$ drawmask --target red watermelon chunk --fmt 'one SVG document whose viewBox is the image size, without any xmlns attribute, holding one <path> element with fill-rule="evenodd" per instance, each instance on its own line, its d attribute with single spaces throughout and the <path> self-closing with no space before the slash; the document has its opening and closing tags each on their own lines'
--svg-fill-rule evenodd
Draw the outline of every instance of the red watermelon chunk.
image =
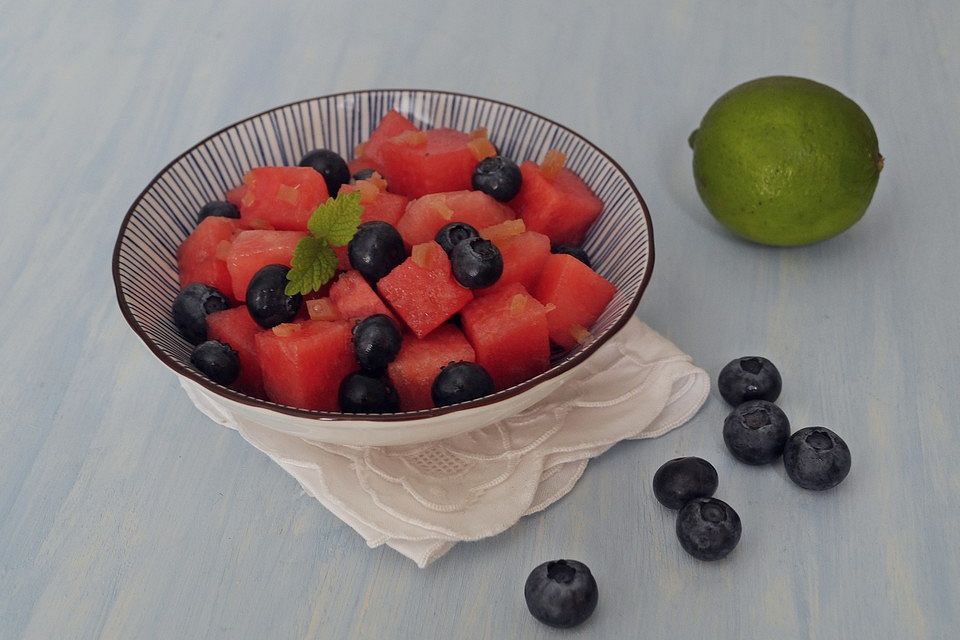
<svg viewBox="0 0 960 640">
<path fill-rule="evenodd" d="M 383 164 L 382 147 L 385 142 L 407 131 L 419 131 L 415 125 L 395 110 L 390 110 L 381 120 L 357 154 L 360 159 L 369 162 L 364 166 L 351 164 L 350 169 L 352 173 L 360 169 L 354 167 L 364 168 L 368 167 L 380 170 Z"/>
<path fill-rule="evenodd" d="M 558 174 L 551 180 L 544 176 L 540 166 L 527 160 L 520 165 L 523 180 L 521 190 L 510 204 L 523 219 L 528 229 L 547 235 L 553 244 L 569 244 L 580 245 L 588 229 L 601 212 L 604 204 L 577 175 L 568 169 L 560 169 Z"/>
<path fill-rule="evenodd" d="M 266 396 L 272 401 L 304 409 L 327 411 L 337 411 L 339 386 L 344 377 L 358 368 L 351 343 L 351 324 L 346 322 L 308 321 L 293 325 L 280 325 L 285 331 L 268 330 L 257 334 L 256 339 Z"/>
<path fill-rule="evenodd" d="M 391 191 L 413 198 L 420 197 L 432 193 L 470 189 L 472 174 L 478 161 L 469 145 L 471 139 L 468 134 L 451 129 L 440 128 L 426 131 L 419 137 L 402 134 L 385 141 L 381 148 L 383 174 L 389 183 Z"/>
<path fill-rule="evenodd" d="M 361 215 L 362 222 L 377 221 L 383 221 L 395 226 L 405 210 L 409 199 L 400 195 L 387 192 L 381 192 L 373 202 L 363 203 L 363 212 Z"/>
<path fill-rule="evenodd" d="M 455 191 L 444 193 L 435 193 L 421 197 L 410 202 L 396 226 L 407 245 L 411 246 L 433 240 L 440 228 L 451 222 L 464 222 L 473 226 L 479 230 L 515 218 L 514 211 L 487 195 L 479 191 Z"/>
<path fill-rule="evenodd" d="M 371 315 L 384 314 L 391 318 L 396 319 L 381 299 L 365 279 L 358 271 L 352 270 L 342 274 L 330 288 L 329 297 L 342 319 L 353 321 L 362 319 Z"/>
<path fill-rule="evenodd" d="M 549 367 L 550 349 L 546 309 L 520 284 L 516 283 L 504 287 L 500 292 L 475 299 L 460 312 L 464 331 L 476 353 L 476 361 L 491 375 L 498 390 L 520 383 L 544 371 Z"/>
<path fill-rule="evenodd" d="M 307 230 L 307 222 L 317 206 L 328 199 L 328 193 L 325 181 L 320 173 L 309 167 L 261 167 L 250 170 L 244 177 L 245 191 L 241 200 L 240 210 L 242 219 L 254 228 L 263 228 L 264 223 L 276 229 L 284 230 L 303 231 Z"/>
<path fill-rule="evenodd" d="M 245 306 L 241 306 L 211 314 L 207 318 L 209 338 L 229 345 L 238 353 L 240 365 L 239 377 L 232 386 L 243 393 L 260 397 L 264 395 L 260 364 L 256 344 L 256 335 L 264 330 L 253 320 Z"/>
<path fill-rule="evenodd" d="M 227 268 L 232 282 L 233 295 L 237 300 L 244 301 L 248 284 L 259 269 L 270 264 L 282 264 L 289 267 L 297 244 L 306 234 L 302 232 L 293 231 L 247 230 L 239 233 L 231 246 L 226 259 Z"/>
<path fill-rule="evenodd" d="M 181 286 L 184 287 L 192 283 L 202 283 L 210 286 L 220 291 L 229 299 L 234 299 L 230 277 L 223 260 L 211 259 L 191 266 L 180 266 L 180 272 Z"/>
<path fill-rule="evenodd" d="M 363 210 L 361 214 L 361 222 L 380 221 L 386 222 L 394 227 L 406 208 L 409 199 L 400 195 L 378 190 L 372 199 L 361 199 L 361 206 Z M 370 184 L 367 180 L 360 180 L 357 184 L 343 185 L 338 193 L 351 193 L 360 189 L 357 185 L 361 183 Z"/>
<path fill-rule="evenodd" d="M 493 241 L 500 251 L 503 261 L 503 271 L 498 281 L 492 286 L 474 291 L 476 296 L 481 296 L 500 292 L 510 285 L 518 283 L 524 286 L 528 291 L 532 291 L 540 276 L 542 267 L 550 254 L 550 241 L 547 236 L 533 231 L 528 231 L 515 236 L 495 239 Z"/>
<path fill-rule="evenodd" d="M 424 338 L 419 339 L 409 333 L 404 336 L 401 348 L 395 360 L 388 365 L 388 375 L 398 393 L 401 410 L 408 411 L 430 408 L 434 406 L 431 394 L 432 385 L 441 368 L 451 362 L 464 361 L 475 362 L 475 353 L 470 344 L 458 328 L 450 324 L 446 324 L 439 327 Z"/>
<path fill-rule="evenodd" d="M 565 349 L 572 348 L 584 334 L 596 321 L 616 293 L 616 287 L 590 268 L 572 256 L 564 254 L 552 254 L 544 263 L 541 276 L 533 293 L 542 304 L 555 306 L 547 315 L 551 340 Z"/>
<path fill-rule="evenodd" d="M 347 246 L 333 246 L 332 248 L 337 257 L 338 260 L 337 271 L 347 271 L 352 268 L 349 259 Z"/>
<path fill-rule="evenodd" d="M 463 308 L 473 297 L 471 291 L 461 286 L 452 275 L 448 257 L 438 243 L 431 241 L 414 247 L 411 256 L 378 282 L 378 288 L 381 294 L 418 338 L 423 338 Z"/>
<path fill-rule="evenodd" d="M 230 275 L 224 259 L 229 245 L 239 231 L 239 221 L 217 216 L 211 216 L 201 221 L 193 232 L 186 238 L 177 251 L 180 286 L 184 287 L 192 283 L 202 283 L 214 287 L 228 297 L 234 295 Z"/>
</svg>

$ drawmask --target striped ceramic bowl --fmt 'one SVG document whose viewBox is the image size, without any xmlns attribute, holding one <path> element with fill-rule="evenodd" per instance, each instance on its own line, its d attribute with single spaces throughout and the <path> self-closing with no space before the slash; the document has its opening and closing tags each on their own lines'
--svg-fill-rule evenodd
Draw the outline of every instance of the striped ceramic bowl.
<svg viewBox="0 0 960 640">
<path fill-rule="evenodd" d="M 636 187 L 620 166 L 601 149 L 568 128 L 530 111 L 494 100 L 453 93 L 424 90 L 368 90 L 314 98 L 271 109 L 220 130 L 179 155 L 151 181 L 130 207 L 121 225 L 113 257 L 113 275 L 120 308 L 129 325 L 155 355 L 178 375 L 189 396 L 201 410 L 223 422 L 251 422 L 316 442 L 363 445 L 409 444 L 444 438 L 481 427 L 524 410 L 556 390 L 574 368 L 617 332 L 633 314 L 651 275 L 654 255 L 650 215 Z M 267 165 L 295 165 L 306 150 L 329 147 L 347 158 L 389 109 L 397 109 L 422 128 L 447 127 L 468 131 L 484 125 L 502 154 L 515 160 L 540 160 L 548 149 L 557 148 L 567 155 L 567 166 L 579 174 L 606 204 L 587 236 L 584 244 L 596 270 L 615 285 L 618 293 L 592 328 L 589 340 L 555 361 L 547 371 L 523 383 L 478 400 L 449 407 L 386 415 L 358 415 L 303 410 L 251 397 L 209 381 L 190 364 L 191 345 L 179 335 L 172 322 L 169 309 L 178 291 L 176 249 L 194 227 L 196 212 L 207 200 L 222 199 L 227 190 L 239 184 L 248 168 Z"/>
</svg>

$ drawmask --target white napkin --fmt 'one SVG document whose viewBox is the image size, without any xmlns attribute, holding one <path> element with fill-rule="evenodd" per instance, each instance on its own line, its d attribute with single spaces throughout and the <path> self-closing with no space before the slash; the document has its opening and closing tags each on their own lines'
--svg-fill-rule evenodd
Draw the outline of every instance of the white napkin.
<svg viewBox="0 0 960 640">
<path fill-rule="evenodd" d="M 574 371 L 574 375 L 550 396 L 519 415 L 466 434 L 438 442 L 398 447 L 359 447 L 314 444 L 230 416 L 184 386 L 199 409 L 219 423 L 232 428 L 298 480 L 306 492 L 363 536 L 370 548 L 386 544 L 423 568 L 448 551 L 458 542 L 476 540 L 501 533 L 525 515 L 542 510 L 570 491 L 591 460 L 621 440 L 657 437 L 685 423 L 700 409 L 709 392 L 709 376 L 678 348 L 634 317 L 621 331 Z"/>
</svg>

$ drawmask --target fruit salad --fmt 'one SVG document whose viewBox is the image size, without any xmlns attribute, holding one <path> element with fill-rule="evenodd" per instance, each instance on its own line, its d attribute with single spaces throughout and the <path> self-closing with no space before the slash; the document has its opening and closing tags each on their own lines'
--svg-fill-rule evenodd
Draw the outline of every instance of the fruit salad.
<svg viewBox="0 0 960 640">
<path fill-rule="evenodd" d="M 177 250 L 181 290 L 172 307 L 173 321 L 185 339 L 195 346 L 190 362 L 213 381 L 252 396 L 301 409 L 351 413 L 387 413 L 419 410 L 471 401 L 521 383 L 547 370 L 555 359 L 589 338 L 592 327 L 615 294 L 615 287 L 592 268 L 590 257 L 580 244 L 604 205 L 555 149 L 539 161 L 518 163 L 499 154 L 484 129 L 466 132 L 443 128 L 422 130 L 396 111 L 388 112 L 349 162 L 329 149 L 312 150 L 295 166 L 252 168 L 224 200 L 206 203 L 197 214 L 197 226 Z"/>
</svg>

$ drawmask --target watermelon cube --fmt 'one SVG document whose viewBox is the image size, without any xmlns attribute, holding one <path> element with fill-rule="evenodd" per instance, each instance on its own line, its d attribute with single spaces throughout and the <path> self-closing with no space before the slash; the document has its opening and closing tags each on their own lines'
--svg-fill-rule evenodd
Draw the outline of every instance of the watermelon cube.
<svg viewBox="0 0 960 640">
<path fill-rule="evenodd" d="M 256 343 L 256 335 L 264 330 L 253 320 L 245 306 L 239 306 L 234 308 L 210 314 L 207 318 L 209 340 L 216 340 L 229 345 L 238 353 L 240 365 L 240 375 L 232 386 L 243 393 L 260 397 L 264 395 L 260 363 Z"/>
<path fill-rule="evenodd" d="M 342 319 L 353 321 L 362 319 L 371 315 L 384 314 L 394 319 L 394 316 L 363 276 L 358 271 L 352 270 L 344 273 L 330 287 L 329 296 L 331 301 Z"/>
<path fill-rule="evenodd" d="M 453 277 L 448 257 L 438 243 L 431 241 L 414 247 L 411 256 L 378 282 L 378 289 L 384 298 L 419 339 L 423 338 L 463 308 L 473 297 L 471 291 L 461 286 Z"/>
<path fill-rule="evenodd" d="M 464 222 L 473 226 L 479 230 L 515 218 L 514 212 L 488 195 L 478 191 L 456 191 L 444 193 L 435 193 L 421 197 L 410 202 L 396 226 L 406 245 L 411 246 L 433 240 L 441 227 L 452 222 Z"/>
<path fill-rule="evenodd" d="M 483 366 L 491 376 L 498 390 L 518 384 L 548 369 L 550 357 L 549 335 L 546 310 L 520 283 L 514 283 L 493 294 L 477 298 L 463 309 L 461 315 L 464 332 L 476 352 L 476 362 Z"/>
<path fill-rule="evenodd" d="M 518 235 L 502 238 L 497 238 L 493 241 L 500 251 L 503 261 L 503 271 L 500 278 L 494 285 L 474 291 L 475 295 L 481 296 L 499 292 L 512 284 L 519 283 L 528 291 L 532 291 L 538 280 L 544 263 L 550 255 L 551 248 L 549 238 L 543 234 L 531 231 L 527 231 Z"/>
<path fill-rule="evenodd" d="M 295 248 L 306 233 L 294 231 L 248 230 L 239 232 L 226 255 L 226 264 L 231 278 L 233 295 L 239 301 L 245 300 L 246 289 L 250 281 L 259 269 L 270 264 L 281 264 L 290 267 Z"/>
<path fill-rule="evenodd" d="M 211 216 L 201 221 L 196 228 L 179 247 L 177 253 L 180 286 L 185 287 L 192 283 L 202 283 L 214 287 L 228 297 L 233 295 L 231 279 L 226 263 L 224 259 L 231 243 L 239 231 L 239 221 L 223 217 Z"/>
<path fill-rule="evenodd" d="M 264 387 L 267 398 L 278 403 L 309 410 L 338 411 L 338 394 L 341 381 L 349 374 L 358 369 L 351 341 L 351 324 L 346 322 L 307 321 L 299 324 L 280 325 L 272 330 L 260 332 L 255 336 L 260 361 Z"/>
<path fill-rule="evenodd" d="M 360 159 L 369 163 L 365 166 L 379 170 L 383 164 L 382 147 L 385 142 L 405 132 L 415 132 L 419 129 L 410 121 L 395 110 L 390 110 L 381 120 L 357 154 Z M 351 173 L 357 171 L 358 164 L 350 164 Z"/>
<path fill-rule="evenodd" d="M 261 167 L 250 170 L 244 177 L 245 190 L 240 205 L 241 218 L 252 228 L 263 228 L 267 226 L 282 230 L 306 231 L 309 218 L 317 206 L 328 199 L 328 192 L 323 176 L 310 167 Z"/>
<path fill-rule="evenodd" d="M 333 246 L 332 248 L 338 259 L 337 270 L 340 271 L 347 271 L 353 269 L 349 260 L 348 250 L 348 246 Z"/>
<path fill-rule="evenodd" d="M 382 171 L 390 186 L 391 191 L 413 198 L 417 198 L 432 193 L 470 189 L 472 174 L 478 161 L 469 145 L 471 140 L 468 134 L 451 129 L 440 128 L 426 131 L 420 136 L 402 134 L 385 141 L 380 149 L 382 157 Z"/>
<path fill-rule="evenodd" d="M 377 189 L 375 195 L 371 198 L 363 198 L 366 194 L 362 192 L 361 205 L 363 210 L 361 214 L 361 222 L 380 221 L 386 222 L 394 227 L 405 211 L 408 201 L 404 196 Z M 351 193 L 360 189 L 360 186 L 372 185 L 371 181 L 361 180 L 354 184 L 343 185 L 339 193 Z"/>
<path fill-rule="evenodd" d="M 388 365 L 388 375 L 398 393 L 401 410 L 412 411 L 434 407 L 431 394 L 432 385 L 441 368 L 451 362 L 464 361 L 475 362 L 474 350 L 461 331 L 453 324 L 443 324 L 421 340 L 409 333 L 404 336 L 400 351 L 394 361 Z"/>
<path fill-rule="evenodd" d="M 526 224 L 527 229 L 547 235 L 553 244 L 581 244 L 588 229 L 601 212 L 604 204 L 576 174 L 565 168 L 561 169 L 553 179 L 547 178 L 537 164 L 527 161 L 520 165 L 523 180 L 520 192 L 510 203 Z"/>
<path fill-rule="evenodd" d="M 589 330 L 599 317 L 616 292 L 615 286 L 573 256 L 562 254 L 553 254 L 548 257 L 543 266 L 542 273 L 533 294 L 543 305 L 554 305 L 547 315 L 551 341 L 566 349 L 571 348 L 586 336 L 585 330 Z"/>
</svg>

